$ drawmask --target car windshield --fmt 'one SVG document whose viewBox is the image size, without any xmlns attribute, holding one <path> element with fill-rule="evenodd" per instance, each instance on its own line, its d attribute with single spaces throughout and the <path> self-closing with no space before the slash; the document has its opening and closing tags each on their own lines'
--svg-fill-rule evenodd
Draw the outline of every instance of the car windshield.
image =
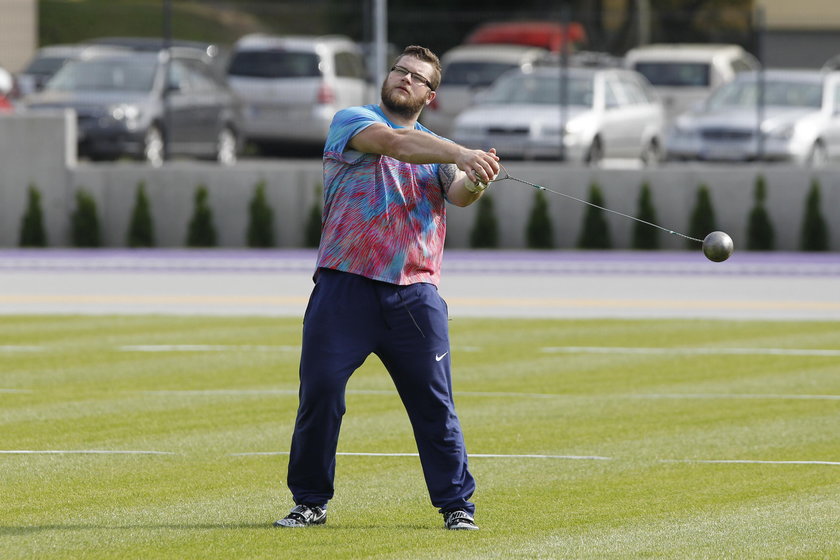
<svg viewBox="0 0 840 560">
<path fill-rule="evenodd" d="M 805 107 L 819 109 L 822 105 L 822 87 L 820 83 L 814 82 L 768 80 L 765 84 L 764 100 L 766 105 L 770 106 L 791 107 Z M 733 82 L 717 90 L 709 99 L 707 103 L 707 109 L 718 109 L 724 107 L 756 107 L 758 100 L 758 83 L 754 82 Z"/>
<path fill-rule="evenodd" d="M 286 78 L 321 77 L 320 62 L 319 58 L 315 53 L 272 50 L 264 51 L 240 51 L 235 54 L 228 69 L 228 74 L 232 76 L 266 78 Z"/>
<path fill-rule="evenodd" d="M 488 87 L 500 76 L 504 73 L 509 70 L 515 69 L 518 65 L 510 63 L 498 63 L 492 62 L 488 63 L 476 62 L 453 62 L 447 66 L 442 76 L 441 85 L 448 86 Z"/>
<path fill-rule="evenodd" d="M 634 65 L 634 69 L 643 75 L 654 86 L 681 87 L 708 87 L 710 83 L 710 65 L 706 63 L 675 62 L 671 63 L 665 62 L 639 62 Z"/>
<path fill-rule="evenodd" d="M 48 82 L 47 89 L 62 91 L 122 91 L 145 92 L 150 91 L 153 86 L 157 66 L 156 59 L 142 57 L 129 58 L 90 60 L 70 62 L 57 72 L 53 78 Z"/>
<path fill-rule="evenodd" d="M 493 104 L 535 104 L 558 105 L 561 100 L 561 80 L 560 75 L 552 75 L 529 76 L 516 73 L 500 79 L 488 92 L 482 101 Z M 593 102 L 593 93 L 594 87 L 592 77 L 570 76 L 566 81 L 568 94 L 566 98 L 569 105 L 591 107 Z"/>
<path fill-rule="evenodd" d="M 50 75 L 54 73 L 63 66 L 68 59 L 67 57 L 41 57 L 33 60 L 24 71 L 23 74 L 44 75 Z"/>
</svg>

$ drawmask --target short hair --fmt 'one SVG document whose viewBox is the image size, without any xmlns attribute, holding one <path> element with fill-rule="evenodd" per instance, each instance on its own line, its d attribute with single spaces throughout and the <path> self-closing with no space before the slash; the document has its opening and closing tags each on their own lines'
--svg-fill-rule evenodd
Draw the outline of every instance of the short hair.
<svg viewBox="0 0 840 560">
<path fill-rule="evenodd" d="M 441 79 L 441 65 L 438 56 L 428 48 L 416 45 L 406 46 L 401 54 L 396 57 L 395 64 L 399 63 L 400 59 L 406 56 L 410 56 L 427 63 L 431 64 L 433 68 L 433 75 L 428 78 L 433 91 L 439 87 Z"/>
</svg>

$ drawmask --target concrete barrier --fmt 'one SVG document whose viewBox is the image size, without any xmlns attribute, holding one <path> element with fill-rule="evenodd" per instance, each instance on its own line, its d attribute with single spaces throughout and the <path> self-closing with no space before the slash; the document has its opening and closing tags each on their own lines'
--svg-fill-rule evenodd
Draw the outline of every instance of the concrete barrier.
<svg viewBox="0 0 840 560">
<path fill-rule="evenodd" d="M 66 114 L 46 116 L 17 115 L 0 118 L 0 247 L 17 247 L 28 184 L 35 184 L 42 193 L 49 246 L 70 247 L 69 217 L 75 204 L 75 193 L 79 188 L 89 191 L 97 202 L 105 247 L 124 247 L 138 184 L 146 184 L 158 247 L 183 247 L 198 185 L 206 185 L 221 247 L 245 247 L 249 205 L 257 183 L 265 182 L 268 202 L 274 211 L 278 247 L 302 247 L 305 224 L 323 178 L 320 160 L 252 160 L 227 168 L 209 162 L 175 161 L 156 169 L 132 161 L 101 164 L 77 163 L 75 151 L 75 122 Z M 840 251 L 840 167 L 814 170 L 782 165 L 676 165 L 653 169 L 593 169 L 548 162 L 506 162 L 509 173 L 586 201 L 590 184 L 599 183 L 607 208 L 630 215 L 638 215 L 638 197 L 642 183 L 650 183 L 657 224 L 686 234 L 700 184 L 709 186 L 718 228 L 730 233 L 738 249 L 744 248 L 756 177 L 763 174 L 768 185 L 766 206 L 775 229 L 777 250 L 798 250 L 808 188 L 814 178 L 820 182 L 822 198 L 821 211 L 829 225 L 831 249 Z M 508 181 L 494 184 L 487 195 L 493 197 L 502 248 L 525 248 L 526 226 L 536 192 L 532 187 Z M 577 201 L 546 194 L 557 248 L 575 248 L 587 206 Z M 478 205 L 466 208 L 448 207 L 448 247 L 467 248 Z M 631 248 L 634 221 L 607 213 L 613 248 Z M 687 245 L 683 239 L 661 231 L 660 240 L 663 249 L 682 249 Z"/>
</svg>

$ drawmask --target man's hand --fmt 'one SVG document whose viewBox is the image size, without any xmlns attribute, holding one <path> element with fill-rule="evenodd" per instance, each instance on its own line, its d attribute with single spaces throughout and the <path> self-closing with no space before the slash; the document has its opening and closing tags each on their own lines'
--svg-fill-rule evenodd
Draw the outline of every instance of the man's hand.
<svg viewBox="0 0 840 560">
<path fill-rule="evenodd" d="M 465 188 L 471 192 L 475 193 L 484 190 L 489 182 L 493 180 L 497 177 L 500 170 L 499 163 L 499 158 L 496 154 L 496 150 L 492 148 L 488 151 L 465 149 L 461 151 L 455 162 L 456 166 L 465 173 L 467 177 L 465 184 Z M 478 186 L 483 184 L 483 187 Z"/>
</svg>

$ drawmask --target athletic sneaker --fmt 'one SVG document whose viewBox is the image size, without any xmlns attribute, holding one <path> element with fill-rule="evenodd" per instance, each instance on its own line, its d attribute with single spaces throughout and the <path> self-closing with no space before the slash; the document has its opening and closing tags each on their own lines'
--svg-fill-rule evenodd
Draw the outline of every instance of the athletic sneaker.
<svg viewBox="0 0 840 560">
<path fill-rule="evenodd" d="M 456 510 L 443 513 L 445 528 L 449 530 L 478 530 L 479 528 L 476 524 L 472 515 L 464 510 Z"/>
<path fill-rule="evenodd" d="M 273 526 L 292 528 L 300 528 L 312 525 L 320 525 L 326 523 L 326 509 L 316 506 L 296 505 L 287 516 L 275 522 Z"/>
</svg>

